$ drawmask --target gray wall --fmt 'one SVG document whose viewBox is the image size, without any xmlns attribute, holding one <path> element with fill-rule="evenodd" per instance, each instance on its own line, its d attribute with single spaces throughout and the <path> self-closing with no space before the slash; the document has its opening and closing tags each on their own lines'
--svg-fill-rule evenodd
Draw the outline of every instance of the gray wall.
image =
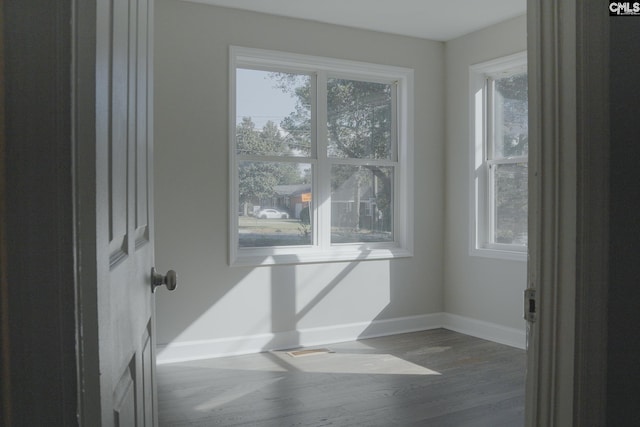
<svg viewBox="0 0 640 427">
<path fill-rule="evenodd" d="M 446 103 L 446 157 L 445 252 L 444 310 L 449 313 L 524 331 L 525 323 L 522 317 L 522 293 L 526 284 L 526 262 L 498 260 L 469 255 L 470 176 L 469 93 L 469 66 L 475 64 L 526 50 L 526 18 L 522 16 L 447 42 L 445 46 Z"/>
<path fill-rule="evenodd" d="M 164 290 L 157 294 L 158 344 L 224 339 L 274 333 L 286 333 L 294 341 L 298 329 L 328 328 L 356 323 L 424 315 L 443 311 L 444 167 L 444 47 L 441 43 L 172 0 L 159 0 L 156 5 L 155 150 L 156 264 L 162 271 L 173 267 L 179 274 L 179 289 L 170 295 Z M 415 256 L 411 259 L 291 266 L 244 268 L 228 266 L 228 45 L 270 49 L 413 68 L 415 72 Z"/>
</svg>

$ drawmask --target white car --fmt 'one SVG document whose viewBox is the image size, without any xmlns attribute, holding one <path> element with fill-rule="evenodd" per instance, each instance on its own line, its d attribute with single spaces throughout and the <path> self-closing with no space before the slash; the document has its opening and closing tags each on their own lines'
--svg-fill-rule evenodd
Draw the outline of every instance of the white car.
<svg viewBox="0 0 640 427">
<path fill-rule="evenodd" d="M 288 219 L 290 215 L 286 212 L 275 209 L 263 209 L 258 212 L 257 216 L 258 218 L 267 219 Z"/>
</svg>

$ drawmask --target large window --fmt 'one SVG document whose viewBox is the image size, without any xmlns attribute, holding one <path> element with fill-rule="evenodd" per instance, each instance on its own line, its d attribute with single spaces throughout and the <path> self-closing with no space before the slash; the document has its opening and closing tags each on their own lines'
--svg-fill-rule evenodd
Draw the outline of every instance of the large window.
<svg viewBox="0 0 640 427">
<path fill-rule="evenodd" d="M 230 247 L 232 265 L 250 265 L 388 258 L 412 255 L 412 197 L 412 70 L 401 68 L 252 49 L 231 47 L 231 96 L 230 159 L 231 196 Z"/>
<path fill-rule="evenodd" d="M 528 184 L 528 110 L 526 54 L 521 53 L 471 67 L 472 165 L 472 187 L 473 191 L 471 221 L 471 252 L 475 255 L 524 260 L 527 246 Z"/>
</svg>

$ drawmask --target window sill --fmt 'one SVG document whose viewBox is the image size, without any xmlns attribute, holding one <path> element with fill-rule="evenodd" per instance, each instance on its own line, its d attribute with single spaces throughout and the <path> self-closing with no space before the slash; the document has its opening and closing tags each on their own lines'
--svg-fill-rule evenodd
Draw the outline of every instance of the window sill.
<svg viewBox="0 0 640 427">
<path fill-rule="evenodd" d="M 512 261 L 527 262 L 527 251 L 490 248 L 474 248 L 470 250 L 470 256 L 498 259 Z"/>
<path fill-rule="evenodd" d="M 413 253 L 407 249 L 395 247 L 391 248 L 378 248 L 366 249 L 337 247 L 329 251 L 322 251 L 314 250 L 306 251 L 303 249 L 295 253 L 276 253 L 268 254 L 253 250 L 240 250 L 235 258 L 231 260 L 231 266 L 257 266 L 302 264 L 335 262 L 350 262 L 359 261 L 404 258 L 412 257 Z"/>
</svg>

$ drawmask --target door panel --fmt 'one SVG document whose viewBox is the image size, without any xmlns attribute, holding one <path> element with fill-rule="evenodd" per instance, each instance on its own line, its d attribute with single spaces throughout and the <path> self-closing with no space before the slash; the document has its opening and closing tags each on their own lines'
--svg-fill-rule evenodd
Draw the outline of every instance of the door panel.
<svg viewBox="0 0 640 427">
<path fill-rule="evenodd" d="M 155 367 L 154 350 L 152 346 L 153 342 L 150 335 L 147 333 L 143 342 L 141 358 L 142 364 L 142 376 L 147 380 L 143 382 L 142 398 L 144 415 L 144 425 L 149 426 L 155 425 L 154 418 L 155 398 L 155 378 L 154 380 Z M 148 331 L 151 331 L 151 324 L 149 324 Z"/>
<path fill-rule="evenodd" d="M 109 64 L 107 104 L 108 150 L 104 159 L 97 159 L 104 164 L 96 169 L 106 171 L 106 184 L 98 187 L 107 193 L 103 198 L 98 195 L 98 211 L 101 199 L 106 202 L 108 228 L 104 227 L 109 247 L 104 260 L 108 265 L 105 286 L 99 296 L 101 388 L 102 424 L 118 426 L 156 426 L 154 367 L 154 308 L 150 276 L 154 255 L 153 249 L 152 150 L 152 127 L 151 81 L 152 65 L 150 41 L 152 3 L 147 0 L 112 0 L 109 15 L 103 17 L 108 23 L 109 31 L 104 33 L 109 42 L 108 58 Z"/>
<path fill-rule="evenodd" d="M 128 124 L 129 115 L 128 106 L 130 102 L 129 95 L 129 8 L 128 1 L 120 0 L 113 0 L 112 8 L 111 55 L 110 59 L 111 69 L 109 119 L 110 123 L 109 148 L 109 224 L 110 232 L 109 239 L 111 268 L 126 258 L 128 250 L 127 228 L 128 212 L 128 188 L 127 175 L 129 135 Z"/>
<path fill-rule="evenodd" d="M 114 426 L 132 426 L 136 425 L 135 397 L 135 385 L 134 381 L 135 373 L 135 361 L 132 360 L 128 366 L 120 379 L 117 383 L 113 394 L 114 410 Z"/>
<path fill-rule="evenodd" d="M 135 165 L 136 169 L 136 190 L 135 223 L 136 233 L 135 240 L 137 248 L 149 241 L 149 191 L 151 187 L 148 181 L 150 166 L 150 152 L 147 113 L 152 110 L 148 108 L 149 98 L 146 90 L 150 82 L 147 77 L 149 72 L 147 60 L 150 53 L 149 48 L 150 41 L 148 39 L 149 29 L 148 12 L 149 4 L 147 0 L 137 0 L 137 28 L 136 62 L 137 82 L 147 82 L 146 86 L 139 83 L 136 87 L 137 94 L 136 101 L 136 155 Z"/>
</svg>

